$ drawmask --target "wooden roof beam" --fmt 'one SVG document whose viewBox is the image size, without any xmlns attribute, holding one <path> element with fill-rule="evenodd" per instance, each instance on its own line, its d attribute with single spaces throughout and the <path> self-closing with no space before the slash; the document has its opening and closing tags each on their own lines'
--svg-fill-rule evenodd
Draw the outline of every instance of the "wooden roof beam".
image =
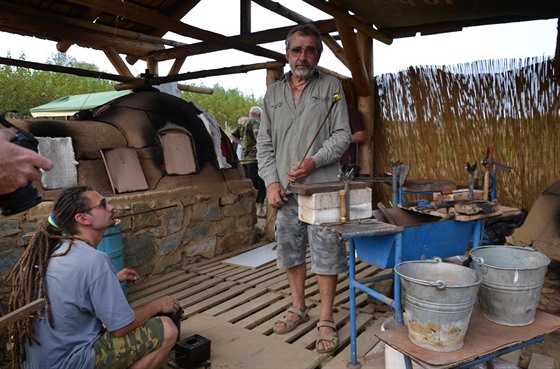
<svg viewBox="0 0 560 369">
<path fill-rule="evenodd" d="M 148 82 L 151 85 L 157 85 L 165 83 L 187 80 L 224 75 L 243 73 L 255 70 L 276 68 L 283 67 L 286 63 L 276 62 L 266 62 L 264 63 L 259 63 L 229 67 L 207 70 L 170 75 L 163 77 L 150 78 Z M 138 79 L 133 81 L 128 81 L 124 83 L 118 84 L 115 87 L 116 90 L 123 90 L 138 87 L 141 85 L 145 85 L 145 81 L 142 79 Z"/>
<path fill-rule="evenodd" d="M 196 55 L 229 49 L 227 46 L 206 42 L 201 42 L 188 45 L 184 45 L 169 49 L 154 51 L 148 55 L 158 61 L 168 60 L 180 57 Z M 288 26 L 264 31 L 256 32 L 247 35 L 231 36 L 230 39 L 251 43 L 267 43 L 284 40 L 286 35 L 293 26 Z M 314 24 L 321 33 L 336 31 L 336 26 L 333 19 L 314 22 Z M 285 59 L 285 55 L 281 53 L 277 53 L 279 58 Z"/>
<path fill-rule="evenodd" d="M 185 0 L 174 3 L 178 6 L 174 9 L 173 14 L 167 16 L 180 21 L 180 20 L 201 1 L 199 0 Z M 156 28 L 152 33 L 153 36 L 160 37 L 166 34 L 168 30 L 165 28 Z M 137 62 L 138 58 L 132 56 L 128 56 L 127 60 L 132 66 Z"/>
<path fill-rule="evenodd" d="M 343 44 L 350 67 L 350 69 L 358 95 L 363 96 L 367 96 L 371 95 L 371 89 L 367 74 L 367 72 L 357 44 L 357 40 L 353 28 L 349 27 L 346 23 L 339 19 L 335 19 L 335 22 L 339 31 L 339 35 Z"/>
<path fill-rule="evenodd" d="M 36 8 L 32 10 L 5 0 L 0 0 L 0 6 L 2 10 L 0 14 L 0 25 L 11 32 L 27 36 L 33 36 L 54 41 L 62 41 L 64 45 L 57 45 L 57 50 L 65 52 L 65 45 L 73 44 L 102 50 L 105 45 L 111 45 L 120 53 L 135 54 L 143 56 L 158 47 L 163 48 L 163 45 L 176 46 L 184 45 L 182 43 L 122 29 L 118 29 L 100 24 L 87 22 L 80 20 L 58 15 Z M 68 33 L 68 27 L 72 27 L 74 32 Z"/>
<path fill-rule="evenodd" d="M 204 41 L 213 42 L 225 45 L 229 48 L 234 48 L 252 54 L 278 60 L 278 53 L 253 44 L 240 41 L 212 32 L 188 25 L 135 4 L 128 2 L 125 8 L 126 13 L 123 13 L 123 8 L 120 2 L 105 2 L 101 3 L 96 0 L 66 0 L 69 2 L 80 5 L 94 8 L 110 14 L 118 15 L 143 24 L 158 28 L 166 27 L 168 31 L 176 33 L 183 36 L 200 39 Z"/>
<path fill-rule="evenodd" d="M 105 54 L 109 60 L 115 68 L 118 73 L 123 76 L 128 76 L 134 78 L 134 76 L 115 49 L 112 47 L 108 46 L 103 49 Z"/>
<path fill-rule="evenodd" d="M 392 38 L 375 29 L 371 25 L 361 21 L 355 17 L 350 15 L 346 10 L 334 5 L 330 2 L 322 0 L 302 0 L 307 3 L 339 19 L 368 36 L 386 44 L 389 45 L 393 42 Z"/>
<path fill-rule="evenodd" d="M 257 4 L 273 12 L 282 16 L 299 24 L 310 23 L 315 23 L 310 19 L 300 14 L 289 9 L 276 2 L 269 0 L 252 0 Z M 332 36 L 330 36 L 329 32 L 321 32 L 323 41 L 327 46 L 340 61 L 350 70 L 350 67 L 346 58 L 344 51 Z"/>
</svg>

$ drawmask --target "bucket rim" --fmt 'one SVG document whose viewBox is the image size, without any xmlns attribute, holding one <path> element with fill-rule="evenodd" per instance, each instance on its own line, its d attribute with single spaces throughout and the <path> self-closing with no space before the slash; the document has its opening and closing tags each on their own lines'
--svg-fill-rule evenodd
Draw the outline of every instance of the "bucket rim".
<svg viewBox="0 0 560 369">
<path fill-rule="evenodd" d="M 542 259 L 543 263 L 539 265 L 531 266 L 523 266 L 522 270 L 534 270 L 543 268 L 548 266 L 551 262 L 550 258 L 543 253 L 536 249 L 531 247 L 518 246 L 504 245 L 489 245 L 478 247 L 469 251 L 469 254 L 474 262 L 478 265 L 482 265 L 496 269 L 509 270 L 520 270 L 520 266 L 510 266 L 494 265 L 486 263 L 478 256 L 476 254 L 477 251 L 483 251 L 493 249 L 501 249 L 520 250 L 526 252 L 536 252 Z"/>
<path fill-rule="evenodd" d="M 474 282 L 459 284 L 454 283 L 449 285 L 447 282 L 440 280 L 434 280 L 434 281 L 418 279 L 407 275 L 402 274 L 400 271 L 401 267 L 411 264 L 429 264 L 444 263 L 442 259 L 437 257 L 433 259 L 419 260 L 414 260 L 401 262 L 394 266 L 394 270 L 399 276 L 405 279 L 418 284 L 426 286 L 431 286 L 435 287 L 439 289 L 450 288 L 468 288 L 482 284 L 482 274 L 477 270 L 462 266 L 452 263 L 445 263 L 445 265 L 450 267 L 465 270 L 474 273 L 475 278 Z"/>
</svg>

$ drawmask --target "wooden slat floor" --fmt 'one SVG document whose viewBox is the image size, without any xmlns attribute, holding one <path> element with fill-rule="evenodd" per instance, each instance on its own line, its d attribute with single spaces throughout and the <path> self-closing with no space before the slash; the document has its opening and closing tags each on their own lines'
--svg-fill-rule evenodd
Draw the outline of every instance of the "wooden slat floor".
<svg viewBox="0 0 560 369">
<path fill-rule="evenodd" d="M 277 269 L 274 261 L 255 269 L 223 263 L 223 260 L 259 246 L 255 245 L 205 262 L 187 266 L 184 270 L 174 271 L 162 277 L 129 287 L 128 298 L 134 308 L 156 297 L 169 294 L 180 300 L 185 313 L 181 325 L 181 340 L 197 333 L 211 341 L 211 367 L 232 369 L 299 368 L 323 368 L 330 369 L 345 368 L 350 359 L 350 337 L 348 276 L 340 276 L 335 301 L 335 319 L 337 323 L 340 343 L 338 350 L 330 354 L 319 354 L 314 350 L 320 302 L 315 276 L 308 271 L 306 283 L 306 301 L 310 309 L 310 320 L 286 335 L 272 334 L 272 325 L 277 319 L 281 318 L 291 303 L 288 283 L 285 273 Z M 357 344 L 359 360 L 363 369 L 384 369 L 383 351 L 378 349 L 383 344 L 374 336 L 389 313 L 377 312 L 364 293 L 357 294 Z M 356 266 L 357 278 L 369 277 L 381 271 L 377 268 L 359 261 Z"/>
</svg>

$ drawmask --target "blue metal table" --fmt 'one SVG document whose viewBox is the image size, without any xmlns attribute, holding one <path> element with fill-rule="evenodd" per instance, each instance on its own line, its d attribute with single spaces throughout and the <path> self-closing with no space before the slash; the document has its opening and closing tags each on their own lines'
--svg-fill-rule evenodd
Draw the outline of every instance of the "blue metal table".
<svg viewBox="0 0 560 369">
<path fill-rule="evenodd" d="M 339 224 L 331 225 L 339 234 L 341 238 L 349 241 L 349 283 L 350 305 L 351 359 L 348 368 L 358 369 L 362 366 L 357 359 L 356 336 L 356 290 L 364 292 L 394 309 L 398 325 L 403 325 L 403 315 L 401 303 L 401 291 L 399 278 L 393 273 L 385 274 L 361 280 L 355 280 L 355 269 L 356 259 L 362 260 L 370 264 L 384 269 L 391 268 L 403 261 L 430 259 L 434 257 L 445 258 L 464 254 L 471 243 L 473 248 L 478 247 L 481 240 L 484 218 L 475 217 L 471 220 L 435 220 L 431 222 L 401 226 L 392 225 L 373 218 Z M 372 282 L 390 278 L 394 279 L 393 299 L 372 289 L 366 285 Z M 407 369 L 411 368 L 410 360 L 407 356 L 406 365 Z"/>
</svg>

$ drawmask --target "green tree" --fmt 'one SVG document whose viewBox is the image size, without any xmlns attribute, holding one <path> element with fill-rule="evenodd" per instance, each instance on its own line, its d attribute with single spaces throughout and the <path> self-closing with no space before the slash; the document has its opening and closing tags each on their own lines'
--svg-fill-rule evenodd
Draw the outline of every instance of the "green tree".
<svg viewBox="0 0 560 369">
<path fill-rule="evenodd" d="M 248 116 L 251 106 L 262 106 L 262 97 L 257 98 L 252 95 L 244 95 L 239 89 L 225 89 L 217 84 L 213 85 L 213 94 L 204 94 L 189 92 L 181 92 L 181 97 L 187 101 L 191 101 L 205 110 L 214 116 L 224 131 L 229 134 L 237 125 L 237 121 L 240 116 Z"/>
<path fill-rule="evenodd" d="M 12 115 L 16 118 L 30 118 L 29 109 L 66 96 L 114 90 L 115 82 L 106 80 L 31 69 L 5 65 L 0 65 L 0 93 L 0 111 L 11 110 L 17 110 L 18 114 Z M 213 94 L 209 95 L 196 93 L 182 92 L 181 97 L 198 105 L 213 115 L 228 134 L 236 127 L 238 117 L 248 115 L 250 107 L 257 105 L 262 107 L 262 98 L 247 96 L 237 89 L 226 90 L 219 85 L 215 85 Z M 74 58 L 62 53 L 53 53 L 47 60 L 48 64 L 99 71 L 98 67 L 94 64 L 78 61 Z M 21 53 L 19 60 L 25 60 L 25 54 Z"/>
</svg>

